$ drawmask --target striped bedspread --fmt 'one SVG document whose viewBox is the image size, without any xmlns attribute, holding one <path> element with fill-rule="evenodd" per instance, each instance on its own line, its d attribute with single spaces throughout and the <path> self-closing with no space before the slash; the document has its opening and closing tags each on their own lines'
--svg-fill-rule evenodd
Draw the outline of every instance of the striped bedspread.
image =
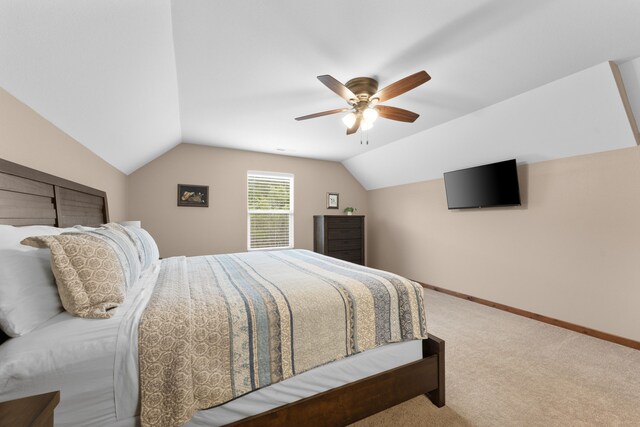
<svg viewBox="0 0 640 427">
<path fill-rule="evenodd" d="M 139 325 L 139 358 L 142 426 L 177 426 L 187 422 L 196 411 L 218 405 L 244 394 L 313 368 L 383 344 L 427 337 L 422 288 L 417 284 L 394 274 L 352 264 L 304 250 L 285 250 L 196 257 L 176 257 L 163 260 L 158 281 Z"/>
</svg>

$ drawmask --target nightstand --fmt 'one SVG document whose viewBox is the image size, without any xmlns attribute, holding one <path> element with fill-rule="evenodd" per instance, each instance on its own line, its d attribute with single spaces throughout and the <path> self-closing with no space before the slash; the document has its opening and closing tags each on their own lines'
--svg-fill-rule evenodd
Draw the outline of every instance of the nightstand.
<svg viewBox="0 0 640 427">
<path fill-rule="evenodd" d="M 47 393 L 28 397 L 5 402 L 0 402 L 0 427 L 24 427 L 28 426 L 39 427 L 53 427 L 53 422 L 54 410 L 60 399 L 60 395 L 59 391 Z"/>
</svg>

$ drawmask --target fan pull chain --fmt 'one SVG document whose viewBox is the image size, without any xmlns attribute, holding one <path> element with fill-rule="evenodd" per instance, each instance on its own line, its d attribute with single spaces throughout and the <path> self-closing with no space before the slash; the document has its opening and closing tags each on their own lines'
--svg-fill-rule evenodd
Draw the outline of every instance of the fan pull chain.
<svg viewBox="0 0 640 427">
<path fill-rule="evenodd" d="M 366 132 L 365 139 L 366 137 L 366 145 L 369 145 L 368 136 L 368 131 L 365 131 L 360 128 L 360 144 L 362 145 L 363 143 L 362 134 Z"/>
</svg>

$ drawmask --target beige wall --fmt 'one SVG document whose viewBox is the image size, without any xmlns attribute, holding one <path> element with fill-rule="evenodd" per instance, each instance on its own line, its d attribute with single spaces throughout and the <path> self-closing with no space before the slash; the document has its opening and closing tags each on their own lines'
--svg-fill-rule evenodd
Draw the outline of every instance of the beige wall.
<svg viewBox="0 0 640 427">
<path fill-rule="evenodd" d="M 142 220 L 143 225 L 157 240 L 162 256 L 211 254 L 247 251 L 247 170 L 294 173 L 294 239 L 296 248 L 313 249 L 312 215 L 317 214 L 335 214 L 343 211 L 326 210 L 325 192 L 338 192 L 340 196 L 340 207 L 353 206 L 358 208 L 358 213 L 366 214 L 366 191 L 340 163 L 187 144 L 182 144 L 138 170 L 129 176 L 129 218 Z M 176 207 L 177 187 L 178 183 L 210 185 L 210 197 L 209 208 Z"/>
<path fill-rule="evenodd" d="M 4 90 L 0 88 L 0 158 L 4 159 L 102 190 L 107 192 L 111 220 L 116 221 L 124 219 L 126 211 L 126 176 L 110 165 L 49 122 L 37 113 Z"/>
<path fill-rule="evenodd" d="M 640 181 L 640 148 L 625 149 L 533 164 L 519 168 L 520 185 L 524 203 L 522 207 L 448 211 L 443 179 L 369 191 L 369 265 L 389 270 L 423 282 L 472 295 L 632 339 L 640 340 Z"/>
</svg>

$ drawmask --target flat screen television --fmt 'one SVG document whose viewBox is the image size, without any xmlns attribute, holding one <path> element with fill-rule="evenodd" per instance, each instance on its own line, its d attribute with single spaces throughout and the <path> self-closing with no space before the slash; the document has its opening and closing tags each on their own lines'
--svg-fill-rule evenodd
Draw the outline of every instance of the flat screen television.
<svg viewBox="0 0 640 427">
<path fill-rule="evenodd" d="M 447 200 L 449 209 L 461 209 L 506 206 L 517 206 L 521 204 L 516 163 L 516 159 L 505 161 L 444 173 L 444 178 Z"/>
</svg>

